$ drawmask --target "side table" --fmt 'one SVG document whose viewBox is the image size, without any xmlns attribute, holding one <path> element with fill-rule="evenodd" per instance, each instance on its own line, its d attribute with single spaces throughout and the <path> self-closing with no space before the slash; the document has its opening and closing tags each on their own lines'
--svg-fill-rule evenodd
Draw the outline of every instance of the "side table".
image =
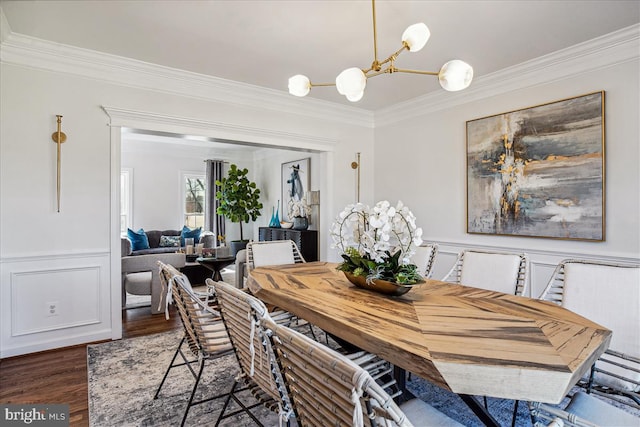
<svg viewBox="0 0 640 427">
<path fill-rule="evenodd" d="M 212 280 L 217 281 L 222 281 L 221 270 L 235 262 L 235 256 L 229 256 L 227 257 L 205 257 L 197 258 L 197 262 L 213 272 L 212 276 Z"/>
</svg>

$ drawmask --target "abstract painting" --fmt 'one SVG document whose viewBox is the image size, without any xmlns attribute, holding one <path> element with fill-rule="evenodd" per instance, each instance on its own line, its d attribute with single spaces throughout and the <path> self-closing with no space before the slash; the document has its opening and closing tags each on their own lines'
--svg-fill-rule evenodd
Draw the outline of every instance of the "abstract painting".
<svg viewBox="0 0 640 427">
<path fill-rule="evenodd" d="M 282 183 L 282 199 L 281 219 L 285 221 L 292 221 L 288 216 L 288 206 L 290 200 L 297 201 L 301 200 L 309 190 L 310 180 L 310 174 L 309 170 L 310 164 L 310 158 L 306 158 L 299 160 L 293 161 L 282 164 L 282 173 L 281 177 Z"/>
<path fill-rule="evenodd" d="M 467 121 L 467 232 L 472 233 L 579 240 L 603 241 L 605 237 L 604 205 L 604 90 L 589 94 L 483 118 Z"/>
</svg>

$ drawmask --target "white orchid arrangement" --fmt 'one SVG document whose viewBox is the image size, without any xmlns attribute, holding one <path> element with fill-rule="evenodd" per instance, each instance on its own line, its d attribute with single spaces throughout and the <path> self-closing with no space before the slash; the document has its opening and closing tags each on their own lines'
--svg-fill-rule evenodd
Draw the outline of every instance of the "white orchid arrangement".
<svg viewBox="0 0 640 427">
<path fill-rule="evenodd" d="M 302 197 L 302 199 L 298 200 L 294 200 L 293 198 L 289 199 L 288 206 L 288 214 L 289 218 L 300 217 L 309 217 L 311 214 L 311 206 L 306 202 L 306 197 Z"/>
<path fill-rule="evenodd" d="M 423 280 L 410 260 L 416 247 L 422 243 L 422 229 L 416 226 L 416 217 L 400 200 L 394 208 L 387 200 L 378 202 L 373 208 L 361 203 L 347 205 L 331 226 L 332 247 L 341 250 L 343 261 L 337 268 L 357 276 L 365 276 L 368 282 L 374 279 L 382 279 L 402 284 L 413 284 Z"/>
</svg>

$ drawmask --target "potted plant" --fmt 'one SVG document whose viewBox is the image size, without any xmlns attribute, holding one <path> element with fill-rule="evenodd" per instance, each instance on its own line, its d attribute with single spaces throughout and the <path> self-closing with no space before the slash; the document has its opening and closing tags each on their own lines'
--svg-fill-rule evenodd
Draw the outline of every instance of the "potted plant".
<svg viewBox="0 0 640 427">
<path fill-rule="evenodd" d="M 235 164 L 231 164 L 227 177 L 223 177 L 221 181 L 216 181 L 216 185 L 220 187 L 215 196 L 220 201 L 220 205 L 217 209 L 217 213 L 226 217 L 232 222 L 239 222 L 240 230 L 240 241 L 230 241 L 232 255 L 235 256 L 239 250 L 245 248 L 248 241 L 244 239 L 242 224 L 244 222 L 255 221 L 261 214 L 262 204 L 259 200 L 260 196 L 260 189 L 256 186 L 255 182 L 251 182 L 247 177 L 248 169 L 239 169 Z"/>
<path fill-rule="evenodd" d="M 399 295 L 408 291 L 411 286 L 423 282 L 416 265 L 411 263 L 411 257 L 415 251 L 415 247 L 422 243 L 422 229 L 415 226 L 415 217 L 407 207 L 400 202 L 394 207 L 387 201 L 380 201 L 372 208 L 361 203 L 348 205 L 338 216 L 331 227 L 331 236 L 334 242 L 332 247 L 340 249 L 343 261 L 338 267 L 352 283 L 358 286 L 385 293 Z"/>
</svg>

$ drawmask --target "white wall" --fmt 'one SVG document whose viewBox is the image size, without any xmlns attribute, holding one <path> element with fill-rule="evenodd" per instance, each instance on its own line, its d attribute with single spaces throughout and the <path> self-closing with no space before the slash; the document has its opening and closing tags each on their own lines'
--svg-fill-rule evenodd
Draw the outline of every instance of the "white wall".
<svg viewBox="0 0 640 427">
<path fill-rule="evenodd" d="M 352 200 L 351 186 L 341 185 L 351 178 L 348 165 L 331 160 L 351 158 L 355 152 L 371 152 L 373 138 L 370 116 L 363 112 L 321 103 L 305 103 L 280 92 L 234 88 L 232 100 L 225 99 L 229 91 L 213 79 L 197 80 L 192 87 L 182 78 L 176 80 L 164 69 L 159 69 L 160 82 L 135 69 L 123 69 L 120 60 L 110 69 L 108 57 L 94 67 L 90 60 L 75 61 L 86 51 L 30 40 L 24 46 L 11 37 L 2 44 L 0 119 L 0 235 L 0 358 L 36 351 L 121 336 L 119 253 L 119 228 L 115 219 L 119 208 L 120 126 L 236 140 L 273 147 L 295 147 L 323 151 L 324 178 L 322 187 L 327 213 Z M 62 210 L 55 213 L 55 145 L 51 139 L 57 114 L 63 114 L 62 130 L 68 135 L 62 149 Z M 43 327 L 52 321 L 44 309 L 52 297 L 48 292 L 34 292 L 34 280 L 24 280 L 26 274 L 36 278 L 42 289 L 55 289 L 56 301 L 66 301 L 55 328 Z M 71 307 L 84 304 L 86 295 L 77 291 L 77 282 L 84 285 L 96 301 L 89 314 L 78 312 Z M 135 225 L 164 227 L 165 219 L 152 218 L 135 221 Z M 162 184 L 149 193 L 161 194 L 168 189 Z M 64 50 L 51 61 L 48 52 Z M 372 195 L 372 180 L 364 190 Z M 330 257 L 325 246 L 321 258 Z M 279 174 L 281 161 L 274 164 Z M 45 45 L 39 52 L 38 43 Z"/>
<path fill-rule="evenodd" d="M 640 159 L 639 105 L 640 101 L 640 70 L 638 56 L 640 49 L 636 31 L 635 39 L 630 42 L 631 57 L 621 61 L 614 53 L 618 45 L 611 48 L 612 53 L 594 51 L 601 58 L 612 57 L 594 69 L 565 75 L 566 69 L 577 68 L 584 57 L 568 57 L 556 67 L 545 68 L 544 81 L 539 81 L 539 73 L 531 77 L 520 74 L 483 84 L 482 79 L 470 102 L 457 102 L 451 106 L 436 107 L 431 103 L 421 113 L 419 105 L 412 105 L 404 114 L 409 120 L 398 120 L 381 126 L 376 116 L 375 149 L 375 170 L 385 172 L 375 175 L 375 199 L 402 200 L 415 214 L 427 240 L 439 242 L 441 247 L 433 278 L 442 278 L 452 264 L 458 251 L 466 247 L 529 252 L 532 259 L 532 296 L 539 296 L 559 259 L 570 257 L 607 259 L 617 261 L 638 261 L 640 257 L 640 170 L 638 166 Z M 574 241 L 470 234 L 466 234 L 466 121 L 573 97 L 601 90 L 605 90 L 605 122 L 606 242 Z M 502 85 L 514 85 L 508 92 L 502 93 Z M 395 110 L 394 117 L 403 115 L 401 110 Z"/>
<path fill-rule="evenodd" d="M 132 228 L 150 230 L 182 229 L 184 222 L 181 200 L 183 192 L 182 181 L 183 174 L 206 174 L 206 159 L 226 160 L 225 172 L 232 162 L 241 168 L 248 167 L 250 179 L 253 175 L 253 153 L 221 148 L 210 148 L 205 140 L 199 145 L 190 145 L 178 142 L 174 144 L 167 142 L 167 138 L 153 142 L 153 136 L 146 137 L 144 141 L 128 139 L 127 134 L 123 134 L 121 149 L 121 167 L 132 170 L 132 195 L 133 209 Z M 232 239 L 239 233 L 238 224 L 228 223 Z M 251 226 L 245 225 L 245 232 L 251 232 Z"/>
</svg>

